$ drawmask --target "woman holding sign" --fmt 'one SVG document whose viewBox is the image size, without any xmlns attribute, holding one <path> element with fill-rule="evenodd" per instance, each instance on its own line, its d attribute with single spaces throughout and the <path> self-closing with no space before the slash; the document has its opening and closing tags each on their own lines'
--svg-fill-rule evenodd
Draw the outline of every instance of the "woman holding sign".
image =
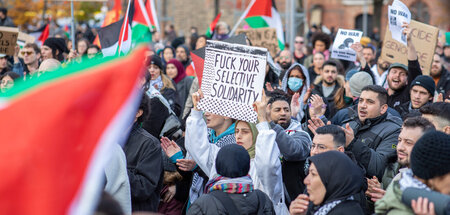
<svg viewBox="0 0 450 215">
<path fill-rule="evenodd" d="M 279 159 L 280 153 L 277 145 L 275 142 L 276 132 L 269 127 L 266 111 L 265 94 L 260 102 L 255 102 L 254 107 L 258 114 L 258 125 L 241 121 L 237 121 L 235 131 L 236 143 L 244 147 L 251 157 L 251 161 L 249 174 L 254 183 L 254 188 L 262 191 L 268 195 L 272 201 L 277 214 L 288 214 L 287 208 L 284 202 L 284 193 L 281 169 L 281 164 Z M 186 148 L 198 165 L 212 180 L 219 176 L 216 171 L 215 166 L 215 162 L 217 154 L 220 148 L 216 145 L 210 144 L 207 138 L 207 129 L 205 121 L 203 119 L 203 113 L 198 109 L 197 105 L 200 99 L 203 95 L 200 90 L 192 95 L 194 107 L 190 115 L 187 119 L 186 128 L 185 144 Z"/>
</svg>

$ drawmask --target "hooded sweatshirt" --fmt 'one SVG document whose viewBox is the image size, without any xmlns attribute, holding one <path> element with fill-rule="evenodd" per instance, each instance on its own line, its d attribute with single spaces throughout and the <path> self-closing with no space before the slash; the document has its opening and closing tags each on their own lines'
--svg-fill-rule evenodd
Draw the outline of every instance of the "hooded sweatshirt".
<svg viewBox="0 0 450 215">
<path fill-rule="evenodd" d="M 310 85 L 310 79 L 308 71 L 303 65 L 296 63 L 295 63 L 291 65 L 291 66 L 286 72 L 283 78 L 281 87 L 284 92 L 288 93 L 288 78 L 292 70 L 297 67 L 300 67 L 304 76 L 306 80 L 303 82 L 303 86 L 301 89 L 299 100 L 300 106 L 300 110 L 296 117 L 300 122 L 305 115 L 305 111 L 306 105 L 303 104 L 303 100 Z"/>
</svg>

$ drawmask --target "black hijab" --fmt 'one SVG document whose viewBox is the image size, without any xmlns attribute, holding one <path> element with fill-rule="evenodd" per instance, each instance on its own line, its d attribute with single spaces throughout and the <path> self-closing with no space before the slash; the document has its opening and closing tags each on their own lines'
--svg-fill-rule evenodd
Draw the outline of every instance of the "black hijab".
<svg viewBox="0 0 450 215">
<path fill-rule="evenodd" d="M 311 157 L 309 158 L 310 162 L 314 164 L 323 183 L 326 189 L 326 193 L 323 201 L 321 205 L 338 200 L 343 200 L 355 194 L 360 193 L 363 188 L 363 184 L 364 176 L 360 168 L 344 153 L 336 151 L 329 151 Z"/>
</svg>

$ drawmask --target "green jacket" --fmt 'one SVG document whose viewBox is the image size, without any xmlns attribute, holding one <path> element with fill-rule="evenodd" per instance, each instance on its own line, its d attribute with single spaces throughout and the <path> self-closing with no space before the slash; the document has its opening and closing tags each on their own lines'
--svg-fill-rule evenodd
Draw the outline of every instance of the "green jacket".
<svg viewBox="0 0 450 215">
<path fill-rule="evenodd" d="M 403 191 L 400 188 L 399 179 L 395 178 L 394 179 L 389 185 L 383 198 L 379 200 L 375 203 L 375 213 L 377 214 L 400 215 L 410 215 L 414 214 L 411 208 L 402 203 L 401 199 Z"/>
</svg>

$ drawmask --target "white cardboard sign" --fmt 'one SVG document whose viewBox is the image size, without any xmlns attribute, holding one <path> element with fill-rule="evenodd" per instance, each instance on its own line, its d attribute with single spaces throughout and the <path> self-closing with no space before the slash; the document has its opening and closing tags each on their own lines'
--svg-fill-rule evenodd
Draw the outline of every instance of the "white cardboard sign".
<svg viewBox="0 0 450 215">
<path fill-rule="evenodd" d="M 336 35 L 336 37 L 333 43 L 332 52 L 331 58 L 332 57 L 333 58 L 345 60 L 350 61 L 355 61 L 356 59 L 356 52 L 352 49 L 350 47 L 353 43 L 360 42 L 363 33 L 361 31 L 353 30 L 339 29 Z"/>
<path fill-rule="evenodd" d="M 265 75 L 267 49 L 263 48 L 228 43 L 216 41 L 207 41 L 203 75 L 201 89 L 205 97 L 199 101 L 198 107 L 205 111 L 239 120 L 256 123 L 257 119 L 257 115 L 252 106 L 255 101 L 260 101 L 262 97 L 262 92 Z"/>
</svg>

